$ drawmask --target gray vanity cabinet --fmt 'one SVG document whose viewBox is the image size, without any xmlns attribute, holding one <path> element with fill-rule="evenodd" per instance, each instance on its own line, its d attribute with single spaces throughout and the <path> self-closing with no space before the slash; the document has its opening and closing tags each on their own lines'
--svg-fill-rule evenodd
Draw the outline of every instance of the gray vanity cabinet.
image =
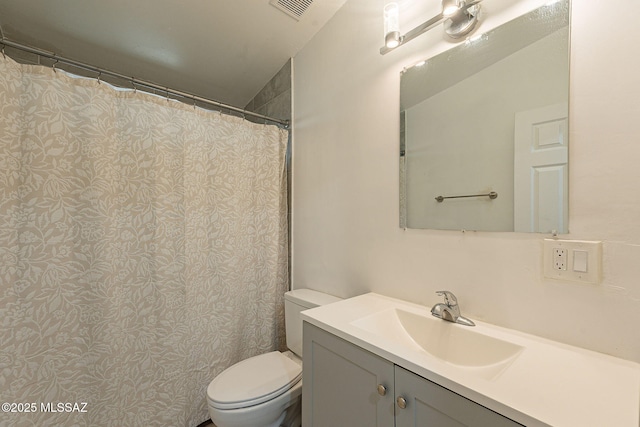
<svg viewBox="0 0 640 427">
<path fill-rule="evenodd" d="M 513 427 L 519 424 L 430 381 L 304 321 L 303 406 L 303 427 Z"/>
<path fill-rule="evenodd" d="M 304 321 L 303 338 L 303 427 L 387 427 L 394 426 L 394 364 L 322 330 Z"/>
</svg>

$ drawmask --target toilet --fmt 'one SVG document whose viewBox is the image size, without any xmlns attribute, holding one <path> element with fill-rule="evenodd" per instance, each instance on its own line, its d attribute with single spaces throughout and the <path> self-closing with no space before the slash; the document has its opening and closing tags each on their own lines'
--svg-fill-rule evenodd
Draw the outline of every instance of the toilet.
<svg viewBox="0 0 640 427">
<path fill-rule="evenodd" d="M 301 427 L 302 358 L 302 320 L 300 313 L 305 310 L 338 301 L 340 298 L 308 289 L 298 289 L 285 293 L 285 322 L 287 345 L 291 351 L 280 352 L 276 351 L 249 358 L 235 364 L 225 370 L 212 380 L 207 389 L 207 400 L 210 417 L 217 427 Z"/>
</svg>

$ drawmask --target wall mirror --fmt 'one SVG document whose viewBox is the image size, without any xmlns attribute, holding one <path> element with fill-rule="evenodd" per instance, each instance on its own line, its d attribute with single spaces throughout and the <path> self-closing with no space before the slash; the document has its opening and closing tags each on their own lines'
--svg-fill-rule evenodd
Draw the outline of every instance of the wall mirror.
<svg viewBox="0 0 640 427">
<path fill-rule="evenodd" d="M 403 71 L 400 80 L 400 226 L 404 228 L 492 231 L 541 232 L 568 233 L 568 124 L 570 0 L 560 0 L 543 6 Z"/>
</svg>

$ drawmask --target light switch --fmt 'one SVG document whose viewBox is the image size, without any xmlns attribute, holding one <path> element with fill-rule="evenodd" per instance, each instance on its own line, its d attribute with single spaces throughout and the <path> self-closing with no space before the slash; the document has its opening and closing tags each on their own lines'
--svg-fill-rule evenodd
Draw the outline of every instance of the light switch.
<svg viewBox="0 0 640 427">
<path fill-rule="evenodd" d="M 586 273 L 588 270 L 588 252 L 583 250 L 574 250 L 573 253 L 574 257 L 573 262 L 573 271 Z"/>
</svg>

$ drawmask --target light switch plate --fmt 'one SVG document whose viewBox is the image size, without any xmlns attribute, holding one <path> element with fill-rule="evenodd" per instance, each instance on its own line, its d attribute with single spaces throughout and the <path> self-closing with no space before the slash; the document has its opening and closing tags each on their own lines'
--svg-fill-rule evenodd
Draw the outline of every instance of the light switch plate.
<svg viewBox="0 0 640 427">
<path fill-rule="evenodd" d="M 601 272 L 602 242 L 598 241 L 564 240 L 556 239 L 544 239 L 543 260 L 545 278 L 564 281 L 580 282 L 590 284 L 599 284 L 601 281 Z M 558 253 L 567 254 L 560 259 L 564 262 L 563 268 L 558 268 L 559 262 Z"/>
</svg>

